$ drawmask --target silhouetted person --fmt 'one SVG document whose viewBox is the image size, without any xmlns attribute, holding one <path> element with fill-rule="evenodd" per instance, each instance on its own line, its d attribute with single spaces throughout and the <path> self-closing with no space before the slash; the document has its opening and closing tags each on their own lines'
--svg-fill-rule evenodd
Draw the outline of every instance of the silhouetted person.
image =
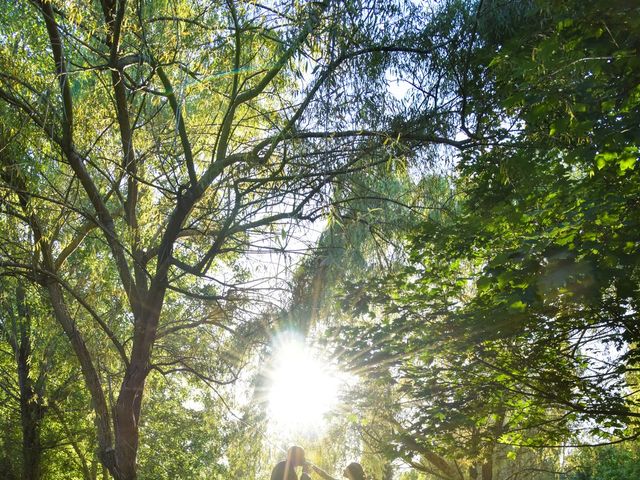
<svg viewBox="0 0 640 480">
<path fill-rule="evenodd" d="M 287 459 L 278 463 L 272 471 L 271 480 L 298 480 L 298 477 L 295 471 L 295 467 L 303 466 L 304 468 L 303 472 L 300 478 L 300 480 L 311 480 L 311 478 L 306 472 L 306 468 L 305 453 L 303 448 L 298 446 L 293 446 L 289 448 L 287 455 Z"/>
<path fill-rule="evenodd" d="M 343 473 L 344 477 L 350 480 L 366 480 L 363 468 L 359 463 L 353 462 L 346 467 Z M 325 480 L 337 480 L 330 475 L 319 467 L 315 465 L 311 464 L 311 468 L 322 478 Z"/>
<path fill-rule="evenodd" d="M 365 480 L 365 474 L 362 466 L 358 462 L 353 462 L 346 467 L 343 474 L 347 479 L 352 480 Z"/>
</svg>

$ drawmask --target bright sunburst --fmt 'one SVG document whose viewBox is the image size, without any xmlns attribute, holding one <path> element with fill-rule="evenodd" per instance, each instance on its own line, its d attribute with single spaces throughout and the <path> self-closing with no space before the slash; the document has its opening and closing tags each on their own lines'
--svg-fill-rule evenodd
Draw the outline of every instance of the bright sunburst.
<svg viewBox="0 0 640 480">
<path fill-rule="evenodd" d="M 338 373 L 330 363 L 321 359 L 320 355 L 298 337 L 291 335 L 285 335 L 276 342 L 272 368 L 270 372 L 270 387 L 268 399 L 268 412 L 273 428 L 283 433 L 305 434 L 316 433 L 323 429 L 325 415 L 337 404 L 340 381 Z"/>
</svg>

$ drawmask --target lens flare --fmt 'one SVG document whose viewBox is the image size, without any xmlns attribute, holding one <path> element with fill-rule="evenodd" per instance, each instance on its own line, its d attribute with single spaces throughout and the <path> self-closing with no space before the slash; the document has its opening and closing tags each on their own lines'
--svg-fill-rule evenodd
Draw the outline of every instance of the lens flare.
<svg viewBox="0 0 640 480">
<path fill-rule="evenodd" d="M 325 424 L 325 417 L 337 403 L 340 381 L 336 369 L 327 361 L 322 359 L 314 349 L 304 343 L 301 339 L 288 334 L 276 342 L 272 368 L 269 373 L 270 381 L 268 400 L 268 414 L 273 429 L 284 434 L 311 434 L 321 432 Z"/>
</svg>

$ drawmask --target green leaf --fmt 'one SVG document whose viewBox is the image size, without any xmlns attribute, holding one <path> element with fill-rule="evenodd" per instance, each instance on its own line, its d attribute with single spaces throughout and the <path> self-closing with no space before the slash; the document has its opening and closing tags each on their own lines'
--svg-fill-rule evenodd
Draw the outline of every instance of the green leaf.
<svg viewBox="0 0 640 480">
<path fill-rule="evenodd" d="M 637 160 L 637 158 L 633 157 L 628 157 L 621 159 L 618 163 L 620 173 L 624 173 L 628 170 L 633 170 L 635 167 Z"/>
<path fill-rule="evenodd" d="M 527 305 L 521 300 L 518 300 L 514 302 L 508 307 L 512 310 L 522 312 L 526 309 Z"/>
</svg>

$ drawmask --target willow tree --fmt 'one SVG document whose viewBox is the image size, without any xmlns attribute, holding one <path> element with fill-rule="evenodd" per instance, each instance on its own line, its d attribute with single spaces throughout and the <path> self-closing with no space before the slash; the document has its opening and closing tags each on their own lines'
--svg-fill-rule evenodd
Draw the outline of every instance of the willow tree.
<svg viewBox="0 0 640 480">
<path fill-rule="evenodd" d="M 207 368 L 186 345 L 218 354 L 218 340 L 236 335 L 249 339 L 264 284 L 255 266 L 260 253 L 284 252 L 291 230 L 321 216 L 334 181 L 369 165 L 412 154 L 427 145 L 444 144 L 461 147 L 466 143 L 452 140 L 450 116 L 459 109 L 453 80 L 442 73 L 448 66 L 430 61 L 434 52 L 456 48 L 455 39 L 425 31 L 429 13 L 408 2 L 274 2 L 232 1 L 211 3 L 192 0 L 104 0 L 98 1 L 38 0 L 7 3 L 0 13 L 0 99 L 5 122 L 2 131 L 2 213 L 19 224 L 3 233 L 3 242 L 16 246 L 0 253 L 3 274 L 25 277 L 42 288 L 81 368 L 94 411 L 99 458 L 115 479 L 134 479 L 145 382 L 150 372 L 188 372 L 211 384 L 232 382 L 242 361 L 242 351 L 219 356 L 215 368 Z M 413 122 L 402 121 L 415 110 L 404 109 L 387 94 L 387 74 L 401 70 L 409 73 L 416 88 L 405 103 L 422 107 Z M 438 94 L 448 89 L 451 94 L 442 102 Z"/>
</svg>

